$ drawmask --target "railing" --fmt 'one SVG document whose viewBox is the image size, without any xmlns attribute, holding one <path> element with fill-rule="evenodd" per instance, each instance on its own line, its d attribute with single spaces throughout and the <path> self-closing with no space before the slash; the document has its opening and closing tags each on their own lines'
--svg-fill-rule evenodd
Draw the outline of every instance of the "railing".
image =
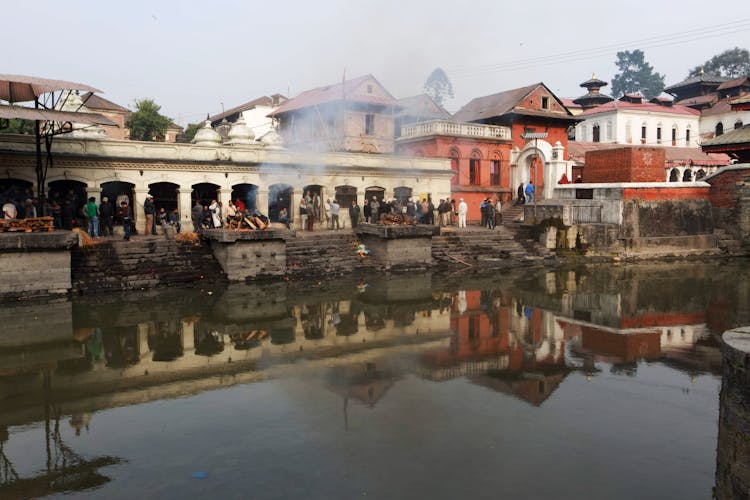
<svg viewBox="0 0 750 500">
<path fill-rule="evenodd" d="M 436 120 L 428 122 L 408 124 L 401 127 L 401 132 L 400 139 L 413 138 L 437 135 L 455 136 L 485 138 L 507 140 L 511 140 L 511 131 L 509 127 L 492 125 L 469 123 L 455 122 L 444 120 Z"/>
</svg>

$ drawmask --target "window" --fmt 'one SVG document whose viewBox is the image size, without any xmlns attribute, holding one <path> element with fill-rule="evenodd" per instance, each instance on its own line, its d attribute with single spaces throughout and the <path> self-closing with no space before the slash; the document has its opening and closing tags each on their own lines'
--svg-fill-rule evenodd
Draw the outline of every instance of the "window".
<svg viewBox="0 0 750 500">
<path fill-rule="evenodd" d="M 479 184 L 479 178 L 480 160 L 476 158 L 471 158 L 470 161 L 469 180 L 469 184 L 474 185 Z"/>
<path fill-rule="evenodd" d="M 374 114 L 369 114 L 369 113 L 365 115 L 365 134 L 368 135 L 374 135 L 374 126 L 375 122 L 374 118 L 375 118 Z"/>
<path fill-rule="evenodd" d="M 626 122 L 625 130 L 626 140 L 627 143 L 632 143 L 632 125 L 630 121 Z"/>
<path fill-rule="evenodd" d="M 715 129 L 715 136 L 719 136 L 723 134 L 723 126 L 722 122 L 720 122 L 716 124 Z"/>
<path fill-rule="evenodd" d="M 742 120 L 738 120 L 734 125 L 734 129 L 739 129 L 743 127 L 743 123 Z"/>
<path fill-rule="evenodd" d="M 662 128 L 661 126 L 657 126 L 656 133 L 657 144 L 661 144 L 662 134 Z"/>
<path fill-rule="evenodd" d="M 613 141 L 613 126 L 612 121 L 607 121 L 606 126 L 607 131 L 607 135 L 606 139 L 608 143 Z"/>
<path fill-rule="evenodd" d="M 592 128 L 592 141 L 595 142 L 600 142 L 600 127 L 598 124 L 594 124 Z"/>
<path fill-rule="evenodd" d="M 644 123 L 641 128 L 641 143 L 644 144 L 646 143 L 647 131 L 647 127 Z"/>
<path fill-rule="evenodd" d="M 451 178 L 451 182 L 455 184 L 458 180 L 459 170 L 459 159 L 457 153 L 452 152 L 450 162 L 451 160 L 451 169 L 454 173 L 453 177 Z"/>
<path fill-rule="evenodd" d="M 490 184 L 494 186 L 500 185 L 500 160 L 491 160 L 490 165 Z"/>
<path fill-rule="evenodd" d="M 549 109 L 549 97 L 543 96 L 541 99 L 541 105 L 542 109 Z"/>
<path fill-rule="evenodd" d="M 673 126 L 672 131 L 672 146 L 676 146 L 677 144 L 677 127 L 675 126 Z"/>
<path fill-rule="evenodd" d="M 686 146 L 689 146 L 690 144 L 690 135 L 691 131 L 689 127 L 686 131 L 685 142 L 686 140 Z"/>
</svg>

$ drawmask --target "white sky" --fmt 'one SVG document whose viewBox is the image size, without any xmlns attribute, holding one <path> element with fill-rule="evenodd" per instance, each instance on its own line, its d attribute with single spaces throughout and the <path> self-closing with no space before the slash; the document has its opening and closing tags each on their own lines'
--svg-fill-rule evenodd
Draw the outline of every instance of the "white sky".
<svg viewBox="0 0 750 500">
<path fill-rule="evenodd" d="M 4 1 L 0 14 L 1 73 L 24 74 L 82 82 L 103 90 L 103 97 L 131 108 L 135 98 L 154 98 L 164 113 L 183 125 L 216 113 L 260 96 L 277 92 L 294 95 L 311 88 L 340 81 L 345 70 L 348 78 L 371 73 L 397 98 L 421 93 L 424 80 L 435 67 L 443 67 L 454 85 L 455 96 L 446 106 L 451 112 L 476 97 L 543 81 L 560 97 L 576 97 L 586 92 L 577 85 L 593 74 L 608 82 L 616 74 L 616 51 L 642 48 L 656 71 L 664 74 L 667 86 L 685 78 L 689 69 L 730 47 L 750 48 L 750 10 L 746 0 L 727 0 L 715 5 L 699 0 L 637 2 L 627 5 L 620 2 L 504 1 L 384 0 L 258 1 L 224 0 L 144 1 Z M 563 57 L 565 53 L 605 47 L 601 50 Z M 667 41 L 665 36 L 679 33 L 683 34 Z M 630 43 L 658 36 L 650 42 Z"/>
</svg>

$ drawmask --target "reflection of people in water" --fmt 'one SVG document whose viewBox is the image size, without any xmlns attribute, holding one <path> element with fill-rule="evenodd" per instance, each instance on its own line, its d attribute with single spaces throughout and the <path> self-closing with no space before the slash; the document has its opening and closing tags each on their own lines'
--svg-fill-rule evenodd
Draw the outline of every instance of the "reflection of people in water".
<svg viewBox="0 0 750 500">
<path fill-rule="evenodd" d="M 467 309 L 467 305 L 466 290 L 461 290 L 457 292 L 457 303 L 458 311 L 461 315 L 465 313 Z"/>
<path fill-rule="evenodd" d="M 90 413 L 84 412 L 79 413 L 74 413 L 71 417 L 69 424 L 71 427 L 75 429 L 75 435 L 80 436 L 82 427 L 88 432 L 89 430 L 89 426 L 92 416 Z"/>
<path fill-rule="evenodd" d="M 197 332 L 195 335 L 195 342 L 196 354 L 201 355 L 206 355 L 208 356 L 217 354 L 224 351 L 224 343 L 221 334 L 216 330 L 212 330 L 210 331 Z"/>
</svg>

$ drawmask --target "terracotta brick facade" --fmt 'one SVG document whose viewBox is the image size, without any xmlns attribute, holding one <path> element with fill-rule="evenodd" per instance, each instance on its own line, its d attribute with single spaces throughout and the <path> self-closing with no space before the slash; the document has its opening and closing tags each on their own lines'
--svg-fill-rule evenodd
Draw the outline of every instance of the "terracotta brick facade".
<svg viewBox="0 0 750 500">
<path fill-rule="evenodd" d="M 587 152 L 585 158 L 585 166 L 583 172 L 583 181 L 587 183 L 653 182 L 663 182 L 665 169 L 665 152 L 663 148 L 641 147 L 626 147 L 614 149 Z"/>
</svg>

